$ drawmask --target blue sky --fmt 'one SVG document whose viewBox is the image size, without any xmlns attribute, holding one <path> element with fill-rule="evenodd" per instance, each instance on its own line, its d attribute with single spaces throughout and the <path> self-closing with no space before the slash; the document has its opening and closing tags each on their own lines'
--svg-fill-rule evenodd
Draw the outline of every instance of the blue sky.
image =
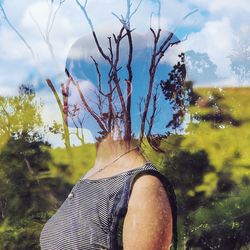
<svg viewBox="0 0 250 250">
<path fill-rule="evenodd" d="M 34 84 L 39 97 L 45 104 L 43 115 L 45 122 L 50 123 L 54 120 L 60 120 L 60 116 L 53 97 L 43 80 L 46 76 L 54 80 L 58 90 L 61 82 L 65 81 L 64 70 L 65 62 L 72 44 L 78 39 L 83 36 L 90 38 L 90 29 L 78 5 L 72 0 L 66 0 L 57 13 L 55 21 L 50 33 L 50 40 L 55 56 L 53 60 L 47 45 L 42 37 L 45 31 L 50 10 L 55 13 L 59 0 L 54 0 L 55 4 L 51 10 L 47 0 L 14 0 L 1 2 L 10 20 L 34 51 L 34 58 L 32 58 L 31 53 L 20 39 L 9 26 L 0 13 L 0 91 L 0 95 L 12 95 L 16 93 L 18 85 L 28 80 Z M 194 66 L 188 68 L 188 79 L 194 81 L 197 86 L 212 86 L 221 87 L 242 86 L 249 85 L 249 79 L 238 80 L 238 76 L 234 72 L 231 67 L 230 55 L 234 54 L 234 49 L 239 48 L 242 40 L 249 42 L 244 34 L 249 34 L 250 4 L 249 0 L 228 1 L 224 0 L 188 0 L 184 1 L 170 0 L 162 0 L 160 23 L 163 30 L 172 31 L 176 29 L 177 36 L 185 41 L 177 48 L 173 48 L 166 56 L 166 63 L 173 65 L 177 59 L 177 54 L 181 51 L 190 52 L 189 65 Z M 106 35 L 118 29 L 120 25 L 119 21 L 110 13 L 113 12 L 118 15 L 126 13 L 126 0 L 102 0 L 100 6 L 100 0 L 90 0 L 87 6 L 88 11 L 100 40 L 105 44 Z M 135 28 L 138 34 L 144 35 L 149 31 L 150 15 L 157 12 L 157 3 L 149 0 L 143 0 L 139 10 L 131 21 L 131 27 Z M 152 26 L 156 28 L 158 24 L 158 18 L 156 13 L 151 20 Z M 92 45 L 91 39 L 86 39 L 85 49 L 90 50 Z M 184 16 L 195 9 L 199 10 L 182 22 Z M 208 65 L 212 65 L 213 74 L 207 69 Z M 132 1 L 133 7 L 137 5 L 139 1 Z M 203 65 L 204 68 L 195 68 L 195 65 Z M 202 57 L 202 64 L 196 64 Z"/>
</svg>

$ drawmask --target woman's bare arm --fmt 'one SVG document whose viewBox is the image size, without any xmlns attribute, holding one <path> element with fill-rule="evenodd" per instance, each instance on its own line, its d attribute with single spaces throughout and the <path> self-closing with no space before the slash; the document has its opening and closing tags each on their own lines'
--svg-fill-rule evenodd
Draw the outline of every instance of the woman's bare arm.
<svg viewBox="0 0 250 250">
<path fill-rule="evenodd" d="M 165 190 L 161 182 L 157 177 L 150 175 L 144 175 L 137 179 L 134 184 L 128 206 L 128 210 L 124 221 L 123 232 L 123 242 L 124 250 L 169 250 L 172 237 L 172 217 L 170 204 Z"/>
</svg>

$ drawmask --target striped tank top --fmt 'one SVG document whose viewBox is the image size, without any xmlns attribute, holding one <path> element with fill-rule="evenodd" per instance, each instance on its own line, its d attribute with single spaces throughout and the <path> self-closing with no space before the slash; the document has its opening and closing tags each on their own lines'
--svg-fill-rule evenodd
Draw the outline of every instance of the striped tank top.
<svg viewBox="0 0 250 250">
<path fill-rule="evenodd" d="M 146 174 L 154 175 L 160 178 L 167 192 L 172 210 L 174 226 L 173 231 L 175 237 L 176 229 L 175 223 L 176 214 L 175 197 L 171 186 L 164 176 L 160 174 L 156 168 L 151 163 L 147 163 L 143 166 L 110 177 L 102 178 L 96 180 L 86 179 L 80 179 L 71 191 L 68 197 L 54 215 L 48 220 L 43 229 L 40 236 L 40 245 L 42 250 L 94 250 L 109 249 L 114 250 L 123 249 L 122 244 L 122 233 L 123 221 L 126 214 L 128 202 L 135 179 L 140 176 Z"/>
</svg>

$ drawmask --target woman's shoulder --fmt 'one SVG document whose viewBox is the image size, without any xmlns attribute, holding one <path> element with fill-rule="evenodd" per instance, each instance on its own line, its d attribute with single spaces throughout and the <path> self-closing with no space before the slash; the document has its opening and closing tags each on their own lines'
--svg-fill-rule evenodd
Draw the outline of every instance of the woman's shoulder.
<svg viewBox="0 0 250 250">
<path fill-rule="evenodd" d="M 172 215 L 171 206 L 165 189 L 160 179 L 154 175 L 142 175 L 136 181 L 133 186 L 131 195 L 128 204 L 128 208 L 124 223 L 123 231 L 124 243 L 124 247 L 136 246 L 139 248 L 150 247 L 150 249 L 158 249 L 160 244 L 162 248 L 170 245 L 172 234 Z M 136 219 L 137 225 L 134 222 Z"/>
</svg>

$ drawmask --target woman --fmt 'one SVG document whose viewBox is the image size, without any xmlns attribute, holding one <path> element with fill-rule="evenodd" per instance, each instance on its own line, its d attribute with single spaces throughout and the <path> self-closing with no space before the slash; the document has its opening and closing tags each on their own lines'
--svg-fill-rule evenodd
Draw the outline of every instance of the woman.
<svg viewBox="0 0 250 250">
<path fill-rule="evenodd" d="M 125 250 L 139 249 L 143 250 L 150 249 L 170 249 L 172 235 L 173 221 L 171 207 L 166 190 L 167 185 L 163 182 L 163 178 L 151 163 L 147 162 L 141 153 L 137 148 L 131 148 L 129 151 L 122 142 L 115 142 L 108 138 L 101 142 L 98 148 L 96 161 L 94 166 L 75 186 L 64 203 L 54 216 L 48 221 L 43 230 L 41 236 L 41 249 L 122 249 L 122 245 Z M 126 185 L 127 190 L 124 189 Z"/>
<path fill-rule="evenodd" d="M 130 110 L 137 105 L 130 100 L 132 94 L 141 93 L 146 96 L 148 92 L 140 88 L 135 88 L 137 83 L 145 80 L 143 69 L 149 66 L 148 60 L 140 56 L 148 54 L 145 46 L 145 51 L 141 51 L 142 41 L 139 49 L 133 47 L 136 60 L 145 62 L 145 67 L 140 63 L 140 71 L 130 65 L 126 58 L 131 58 L 126 45 L 118 47 L 121 57 L 117 59 L 121 65 L 127 65 L 121 69 L 114 58 L 109 60 L 89 54 L 93 49 L 84 50 L 83 45 L 86 38 L 81 38 L 74 44 L 70 54 L 77 54 L 77 58 L 69 56 L 66 67 L 69 79 L 76 88 L 82 102 L 85 113 L 89 114 L 91 120 L 86 120 L 86 126 L 97 139 L 97 151 L 95 164 L 89 172 L 79 180 L 72 190 L 68 197 L 52 218 L 46 224 L 41 234 L 40 242 L 42 250 L 63 249 L 109 249 L 116 250 L 120 249 L 131 250 L 169 250 L 173 239 L 176 250 L 176 208 L 174 192 L 170 184 L 144 156 L 140 148 L 146 132 L 146 125 L 139 137 L 133 135 L 137 128 L 130 125 L 143 120 L 143 114 L 138 115 Z M 156 149 L 157 145 L 156 136 L 151 136 L 153 119 L 151 117 L 148 128 L 147 137 L 149 143 Z M 148 110 L 154 114 L 156 107 L 156 101 L 160 99 L 156 94 L 152 98 L 153 102 L 149 103 Z M 96 49 L 98 53 L 104 54 L 95 36 Z M 130 37 L 131 33 L 123 27 L 124 37 Z M 126 84 L 121 84 L 118 74 L 126 80 Z M 162 128 L 161 122 L 154 128 L 160 132 Z M 130 74 L 133 69 L 135 73 L 133 80 L 133 88 Z M 108 83 L 106 89 L 102 85 L 101 78 Z M 162 42 L 170 38 L 168 33 L 166 38 L 157 39 Z M 131 109 L 123 110 L 123 103 L 127 108 L 133 105 Z M 111 56 L 115 57 L 116 53 L 110 49 Z M 143 41 L 139 35 L 133 39 Z M 98 84 L 89 84 L 96 82 L 97 74 Z M 128 72 L 129 78 L 123 77 Z"/>
</svg>

